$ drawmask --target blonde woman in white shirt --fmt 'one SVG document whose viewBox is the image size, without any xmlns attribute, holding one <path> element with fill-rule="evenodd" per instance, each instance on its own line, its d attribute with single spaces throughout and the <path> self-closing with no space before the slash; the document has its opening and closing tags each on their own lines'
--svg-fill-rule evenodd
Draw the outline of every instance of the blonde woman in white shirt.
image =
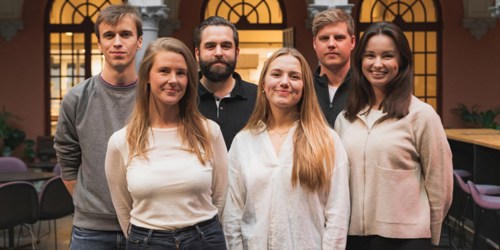
<svg viewBox="0 0 500 250">
<path fill-rule="evenodd" d="M 108 143 L 105 168 L 113 203 L 121 226 L 127 238 L 127 249 L 226 249 L 224 237 L 217 215 L 222 212 L 227 186 L 227 156 L 225 144 L 220 130 L 217 124 L 203 118 L 196 108 L 197 87 L 198 81 L 196 63 L 189 49 L 179 40 L 172 38 L 159 38 L 148 46 L 140 66 L 136 105 L 127 126 L 113 134 Z"/>
<path fill-rule="evenodd" d="M 256 107 L 247 125 L 234 139 L 229 154 L 229 189 L 223 216 L 223 227 L 229 249 L 247 249 L 252 250 L 275 249 L 291 250 L 316 249 L 345 249 L 350 209 L 347 156 L 338 136 L 326 123 L 318 104 L 313 85 L 312 74 L 306 61 L 298 51 L 292 48 L 282 48 L 273 54 L 266 62 L 260 77 Z"/>
</svg>

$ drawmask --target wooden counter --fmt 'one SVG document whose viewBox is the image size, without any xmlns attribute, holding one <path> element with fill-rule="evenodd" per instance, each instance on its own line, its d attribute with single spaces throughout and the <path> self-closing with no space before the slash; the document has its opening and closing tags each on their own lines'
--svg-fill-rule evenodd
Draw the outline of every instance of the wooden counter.
<svg viewBox="0 0 500 250">
<path fill-rule="evenodd" d="M 445 129 L 446 134 L 448 139 L 469 143 L 491 148 L 494 149 L 500 150 L 500 130 L 488 129 Z"/>
</svg>

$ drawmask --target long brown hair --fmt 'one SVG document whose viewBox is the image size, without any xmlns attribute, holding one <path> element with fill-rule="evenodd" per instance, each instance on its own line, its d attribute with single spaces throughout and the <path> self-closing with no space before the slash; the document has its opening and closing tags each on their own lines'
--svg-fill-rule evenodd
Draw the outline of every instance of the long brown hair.
<svg viewBox="0 0 500 250">
<path fill-rule="evenodd" d="M 148 138 L 148 134 L 151 129 L 151 124 L 152 112 L 158 112 L 157 103 L 153 100 L 149 84 L 149 74 L 155 60 L 156 55 L 164 51 L 168 51 L 181 54 L 186 61 L 188 72 L 188 82 L 184 96 L 179 101 L 179 125 L 178 132 L 184 144 L 187 145 L 187 150 L 195 153 L 202 164 L 211 159 L 212 153 L 207 122 L 203 117 L 198 110 L 196 101 L 198 84 L 197 65 L 195 60 L 192 54 L 185 44 L 174 38 L 159 38 L 151 43 L 146 50 L 139 69 L 139 82 L 137 88 L 137 94 L 135 106 L 130 119 L 127 125 L 127 141 L 130 149 L 129 160 L 133 157 L 142 157 L 147 159 L 146 151 L 149 144 Z"/>
<path fill-rule="evenodd" d="M 381 102 L 381 108 L 387 115 L 382 118 L 383 120 L 391 118 L 399 119 L 404 117 L 408 114 L 413 90 L 413 64 L 412 53 L 408 41 L 400 28 L 393 23 L 383 22 L 371 24 L 361 38 L 353 53 L 352 58 L 353 63 L 351 67 L 352 72 L 351 89 L 346 108 L 345 117 L 352 122 L 356 119 L 357 114 L 363 110 L 368 106 L 371 107 L 375 101 L 375 95 L 371 85 L 362 72 L 362 62 L 364 53 L 369 39 L 376 35 L 384 35 L 392 39 L 398 50 L 400 55 L 399 70 L 395 78 L 386 85 L 385 99 Z"/>
<path fill-rule="evenodd" d="M 322 190 L 329 187 L 333 170 L 334 156 L 334 143 L 327 124 L 318 104 L 313 84 L 313 80 L 311 71 L 304 57 L 296 49 L 290 48 L 282 48 L 272 54 L 271 56 L 265 63 L 259 79 L 257 99 L 255 108 L 245 128 L 254 133 L 262 133 L 265 129 L 264 123 L 268 127 L 272 115 L 268 101 L 264 92 L 265 77 L 268 72 L 270 65 L 276 58 L 286 55 L 290 55 L 298 59 L 301 64 L 302 77 L 304 86 L 301 99 L 298 104 L 299 120 L 298 125 L 293 137 L 294 145 L 292 177 L 292 186 L 299 184 L 307 190 L 311 191 Z"/>
</svg>

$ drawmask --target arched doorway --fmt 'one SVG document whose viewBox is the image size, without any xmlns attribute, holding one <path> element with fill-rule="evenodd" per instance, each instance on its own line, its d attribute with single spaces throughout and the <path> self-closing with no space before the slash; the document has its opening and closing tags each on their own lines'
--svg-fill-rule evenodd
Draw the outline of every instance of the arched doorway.
<svg viewBox="0 0 500 250">
<path fill-rule="evenodd" d="M 433 106 L 441 114 L 441 46 L 442 40 L 441 35 L 442 31 L 441 11 L 439 1 L 433 0 L 362 0 L 360 4 L 358 15 L 358 37 L 372 22 L 386 21 L 395 23 L 404 31 L 412 49 L 414 58 L 414 95 Z"/>
</svg>

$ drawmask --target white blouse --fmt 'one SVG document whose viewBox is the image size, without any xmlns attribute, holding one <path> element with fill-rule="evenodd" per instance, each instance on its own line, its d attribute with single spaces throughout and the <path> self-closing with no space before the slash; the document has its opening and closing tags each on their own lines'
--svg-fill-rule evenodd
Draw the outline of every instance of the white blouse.
<svg viewBox="0 0 500 250">
<path fill-rule="evenodd" d="M 128 236 L 127 229 L 130 223 L 140 227 L 159 230 L 169 230 L 187 227 L 212 218 L 222 211 L 227 190 L 227 153 L 222 134 L 218 125 L 208 119 L 210 140 L 214 154 L 212 160 L 203 165 L 194 153 L 187 151 L 178 134 L 177 128 L 165 129 L 153 128 L 149 136 L 149 145 L 147 153 L 149 160 L 135 157 L 128 163 L 128 156 L 129 152 L 126 140 L 126 127 L 113 134 L 109 141 L 105 164 L 106 175 L 113 203 L 123 232 Z"/>
<path fill-rule="evenodd" d="M 270 249 L 295 250 L 316 249 L 345 249 L 349 221 L 350 207 L 348 176 L 348 162 L 345 150 L 336 132 L 330 130 L 334 140 L 335 150 L 331 150 L 335 155 L 334 170 L 329 190 L 312 192 L 302 189 L 299 185 L 294 188 L 291 181 L 291 172 L 293 164 L 293 135 L 296 129 L 297 124 L 289 132 L 277 156 L 267 130 L 259 134 L 255 134 L 247 130 L 242 131 L 234 138 L 229 154 L 229 189 L 223 216 L 223 226 L 229 250 L 242 249 L 257 250 Z"/>
</svg>

